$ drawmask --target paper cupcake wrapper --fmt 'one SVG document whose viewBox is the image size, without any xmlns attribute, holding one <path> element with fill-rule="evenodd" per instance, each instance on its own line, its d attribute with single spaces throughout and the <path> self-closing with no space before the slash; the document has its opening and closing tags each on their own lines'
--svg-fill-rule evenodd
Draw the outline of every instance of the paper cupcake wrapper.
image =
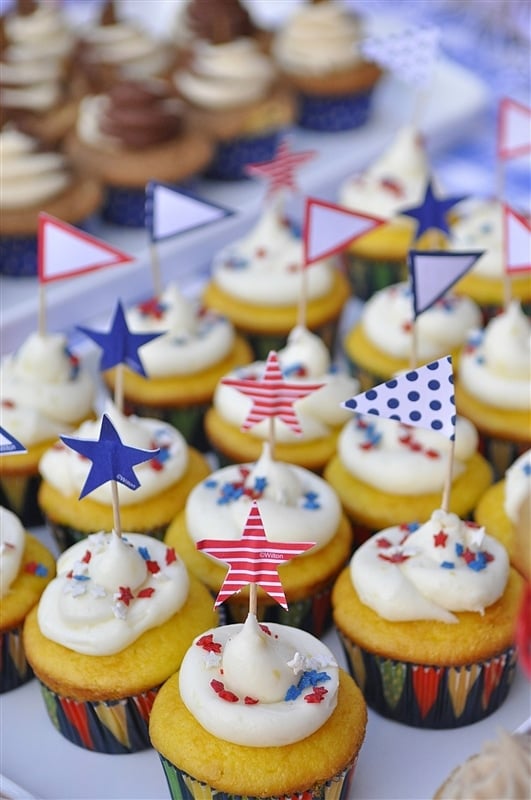
<svg viewBox="0 0 531 800">
<path fill-rule="evenodd" d="M 60 552 L 62 552 L 78 542 L 85 539 L 92 533 L 97 533 L 100 529 L 87 532 L 79 530 L 67 525 L 63 525 L 47 518 L 46 523 L 51 533 Z M 136 531 L 162 541 L 168 526 L 161 526 L 156 528 L 152 528 L 148 530 Z"/>
<path fill-rule="evenodd" d="M 138 416 L 163 420 L 179 430 L 186 440 L 188 444 L 202 452 L 210 451 L 210 445 L 207 440 L 203 426 L 203 419 L 208 406 L 198 405 L 180 408 L 150 406 L 138 403 L 126 398 L 124 404 L 124 413 L 128 415 L 133 414 Z"/>
<path fill-rule="evenodd" d="M 44 524 L 44 518 L 37 501 L 38 488 L 41 480 L 39 475 L 28 476 L 20 475 L 4 475 L 0 476 L 0 505 L 13 511 L 25 527 L 32 527 Z"/>
<path fill-rule="evenodd" d="M 529 449 L 529 443 L 516 442 L 501 438 L 492 437 L 479 431 L 479 451 L 487 460 L 492 466 L 494 473 L 494 481 L 503 480 L 507 470 L 519 456 Z"/>
<path fill-rule="evenodd" d="M 243 137 L 217 143 L 213 159 L 207 170 L 207 177 L 222 180 L 238 180 L 248 177 L 245 172 L 245 168 L 250 164 L 265 161 L 269 161 L 273 159 L 278 145 L 285 132 L 284 130 L 274 130 L 258 136 Z"/>
<path fill-rule="evenodd" d="M 92 751 L 109 754 L 126 754 L 151 748 L 148 726 L 151 711 L 158 689 L 153 689 L 136 696 L 105 702 L 80 702 L 57 694 L 40 682 L 41 690 L 49 717 L 55 728 L 68 740 L 79 747 Z"/>
<path fill-rule="evenodd" d="M 351 673 L 364 695 L 367 704 L 381 715 L 401 723 L 415 727 L 438 729 L 454 728 L 472 724 L 488 716 L 498 709 L 506 698 L 515 675 L 516 659 L 516 647 L 511 647 L 485 661 L 458 666 L 442 667 L 415 664 L 382 657 L 366 651 L 350 640 L 342 632 L 338 631 L 347 659 Z"/>
<path fill-rule="evenodd" d="M 347 251 L 343 257 L 345 268 L 354 296 L 363 301 L 367 300 L 376 292 L 396 283 L 405 281 L 409 278 L 406 260 L 373 260 L 361 258 Z"/>
<path fill-rule="evenodd" d="M 244 795 L 218 790 L 196 779 L 185 772 L 180 770 L 159 754 L 163 768 L 168 784 L 171 800 L 349 800 L 351 784 L 355 766 L 355 762 L 351 763 L 340 773 L 321 784 L 310 787 L 303 791 L 279 795 L 260 796 L 260 798 L 248 794 Z"/>
<path fill-rule="evenodd" d="M 145 207 L 146 199 L 145 186 L 138 188 L 111 186 L 107 186 L 102 211 L 103 218 L 110 223 L 127 227 L 140 228 L 145 227 L 146 221 L 146 212 Z M 184 181 L 178 185 L 173 186 L 176 190 L 190 188 L 190 182 Z"/>
<path fill-rule="evenodd" d="M 337 132 L 354 129 L 366 123 L 370 114 L 373 88 L 366 91 L 337 96 L 323 96 L 300 93 L 298 97 L 298 108 L 297 125 L 303 128 L 324 132 Z"/>
<path fill-rule="evenodd" d="M 23 645 L 22 626 L 18 626 L 2 633 L 0 637 L 0 694 L 13 690 L 26 683 L 33 678 L 33 672 L 26 659 Z"/>
</svg>

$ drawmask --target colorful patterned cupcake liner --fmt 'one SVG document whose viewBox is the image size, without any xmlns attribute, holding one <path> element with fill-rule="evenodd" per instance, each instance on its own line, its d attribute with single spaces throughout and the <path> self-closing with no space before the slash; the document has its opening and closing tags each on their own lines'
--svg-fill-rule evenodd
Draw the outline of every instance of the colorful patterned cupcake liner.
<svg viewBox="0 0 531 800">
<path fill-rule="evenodd" d="M 202 452 L 208 452 L 210 447 L 203 428 L 203 421 L 208 405 L 199 404 L 192 406 L 180 408 L 162 407 L 154 407 L 125 399 L 123 412 L 128 415 L 133 414 L 138 416 L 163 420 L 177 429 L 184 437 L 188 444 Z"/>
<path fill-rule="evenodd" d="M 372 88 L 366 91 L 337 96 L 325 96 L 300 93 L 298 97 L 298 104 L 297 125 L 303 128 L 323 132 L 337 132 L 351 130 L 361 126 L 369 120 L 373 90 Z"/>
<path fill-rule="evenodd" d="M 400 282 L 407 281 L 408 277 L 407 263 L 405 259 L 395 260 L 387 260 L 379 259 L 369 260 L 361 258 L 347 251 L 343 257 L 345 268 L 352 290 L 353 295 L 357 298 L 364 301 L 369 299 L 375 293 L 389 286 Z"/>
<path fill-rule="evenodd" d="M 238 180 L 248 177 L 244 170 L 249 164 L 273 160 L 278 144 L 285 134 L 285 130 L 274 130 L 259 136 L 238 138 L 218 143 L 213 158 L 206 173 L 207 177 L 220 180 Z"/>
<path fill-rule="evenodd" d="M 338 631 L 347 659 L 351 673 L 364 695 L 367 705 L 383 716 L 410 726 L 435 729 L 456 728 L 474 723 L 488 716 L 498 709 L 506 698 L 515 675 L 516 659 L 516 650 L 513 646 L 485 661 L 458 666 L 442 667 L 419 665 L 378 656 L 361 648 L 340 631 Z"/>
<path fill-rule="evenodd" d="M 64 551 L 78 542 L 86 539 L 89 534 L 100 532 L 96 531 L 84 532 L 67 525 L 63 525 L 47 518 L 46 523 L 60 552 Z M 162 541 L 168 526 L 160 526 L 149 530 L 135 531 L 152 537 Z"/>
<path fill-rule="evenodd" d="M 2 633 L 0 639 L 0 694 L 13 690 L 26 683 L 33 678 L 33 672 L 26 659 L 23 645 L 22 626 L 18 626 Z"/>
<path fill-rule="evenodd" d="M 159 755 L 169 788 L 171 800 L 349 800 L 351 784 L 355 766 L 355 761 L 348 765 L 342 772 L 326 781 L 300 792 L 279 795 L 256 798 L 251 795 L 243 795 L 218 790 L 180 770 L 160 754 Z"/>
<path fill-rule="evenodd" d="M 79 747 L 92 751 L 110 754 L 126 754 L 151 748 L 148 726 L 151 709 L 159 688 L 150 690 L 139 695 L 117 700 L 96 702 L 80 702 L 57 694 L 40 682 L 41 690 L 49 717 L 55 728 L 68 740 Z"/>
<path fill-rule="evenodd" d="M 38 488 L 41 480 L 39 475 L 28 476 L 20 475 L 1 475 L 0 480 L 0 505 L 13 511 L 25 527 L 32 527 L 44 524 L 44 518 L 37 501 Z"/>
</svg>

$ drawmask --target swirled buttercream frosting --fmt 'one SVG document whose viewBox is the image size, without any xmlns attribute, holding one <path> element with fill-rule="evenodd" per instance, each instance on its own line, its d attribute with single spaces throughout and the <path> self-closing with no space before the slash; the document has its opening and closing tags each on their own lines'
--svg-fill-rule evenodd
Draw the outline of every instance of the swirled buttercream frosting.
<svg viewBox="0 0 531 800">
<path fill-rule="evenodd" d="M 502 409 L 524 411 L 531 408 L 531 323 L 524 313 L 518 301 L 512 301 L 507 309 L 491 320 L 483 330 L 477 329 L 470 332 L 466 345 L 460 357 L 459 378 L 462 385 L 469 394 L 490 406 Z"/>
<path fill-rule="evenodd" d="M 181 479 L 187 469 L 189 456 L 187 445 L 181 433 L 167 423 L 155 419 L 124 415 L 108 402 L 106 410 L 123 444 L 140 449 L 151 450 L 159 449 L 159 453 L 150 460 L 136 466 L 134 471 L 141 485 L 134 491 L 118 482 L 117 487 L 120 504 L 124 506 L 141 503 L 165 490 Z M 65 496 L 79 495 L 89 473 L 91 462 L 59 441 L 42 456 L 39 467 L 42 477 Z M 98 440 L 101 421 L 90 420 L 82 424 L 74 434 L 78 439 Z M 112 490 L 108 481 L 90 493 L 91 500 L 110 506 L 112 502 Z"/>
<path fill-rule="evenodd" d="M 531 493 L 531 450 L 528 450 L 519 457 L 508 469 L 505 475 L 504 508 L 507 517 L 516 525 L 518 524 L 520 511 L 526 498 L 530 503 Z"/>
<path fill-rule="evenodd" d="M 342 464 L 356 478 L 385 493 L 404 495 L 418 495 L 442 491 L 448 472 L 449 460 L 451 459 L 453 480 L 463 473 L 469 460 L 478 449 L 478 434 L 471 422 L 462 417 L 457 416 L 454 449 L 452 454 L 450 441 L 436 432 L 426 429 L 408 426 L 386 418 L 356 415 L 343 429 L 339 437 L 337 451 Z"/>
<path fill-rule="evenodd" d="M 187 500 L 185 513 L 188 534 L 196 543 L 204 538 L 208 531 L 215 530 L 218 538 L 227 540 L 240 539 L 253 499 L 258 501 L 267 536 L 272 541 L 296 542 L 305 540 L 316 542 L 310 553 L 326 545 L 337 532 L 341 517 L 340 503 L 333 489 L 321 478 L 311 471 L 294 465 L 274 461 L 271 457 L 268 443 L 264 443 L 262 454 L 256 463 L 233 465 L 213 472 L 206 480 L 194 487 Z"/>
<path fill-rule="evenodd" d="M 332 714 L 337 703 L 338 669 L 334 656 L 324 644 L 305 631 L 274 623 L 260 624 L 254 615 L 249 614 L 245 623 L 212 629 L 196 639 L 184 657 L 179 674 L 179 690 L 183 701 L 190 712 L 207 731 L 220 739 L 252 747 L 284 746 L 303 739 L 320 728 Z"/>
<path fill-rule="evenodd" d="M 92 376 L 79 362 L 76 356 L 67 349 L 66 338 L 61 334 L 51 334 L 41 335 L 34 332 L 16 352 L 3 358 L 0 364 L 0 383 L 2 395 L 2 424 L 27 447 L 55 438 L 61 433 L 69 431 L 83 419 L 91 414 L 95 393 Z"/>
<path fill-rule="evenodd" d="M 175 284 L 169 284 L 159 297 L 142 303 L 128 310 L 127 314 L 128 326 L 134 332 L 164 332 L 164 334 L 142 346 L 140 353 L 144 369 L 149 377 L 162 377 L 193 374 L 202 371 L 219 362 L 229 355 L 234 344 L 235 335 L 233 326 L 227 319 L 206 309 L 184 297 Z"/>
<path fill-rule="evenodd" d="M 457 612 L 476 612 L 481 614 L 503 594 L 509 574 L 509 562 L 506 550 L 499 542 L 485 533 L 485 529 L 474 523 L 461 520 L 455 514 L 436 509 L 427 523 L 396 526 L 384 529 L 367 540 L 354 554 L 349 565 L 352 582 L 362 602 L 371 608 L 382 618 L 392 621 L 435 620 L 447 623 L 458 623 Z"/>
<path fill-rule="evenodd" d="M 458 219 L 451 225 L 450 234 L 449 249 L 458 251 L 477 250 L 484 251 L 471 269 L 470 274 L 492 279 L 502 279 L 505 259 L 503 251 L 503 210 L 500 202 L 495 200 L 483 200 L 470 204 L 461 204 L 457 207 Z"/>
<path fill-rule="evenodd" d="M 40 152 L 37 140 L 7 125 L 0 133 L 0 160 L 2 165 L 1 174 L 0 209 L 11 211 L 38 206 L 56 197 L 72 183 L 72 176 L 65 158 L 60 152 Z"/>
<path fill-rule="evenodd" d="M 417 317 L 415 324 L 415 344 L 418 361 L 423 363 L 437 358 L 456 349 L 465 342 L 470 331 L 481 324 L 481 312 L 476 303 L 466 296 L 459 296 L 449 293 L 438 300 L 429 308 Z M 413 345 L 413 302 L 411 289 L 407 283 L 400 283 L 385 288 L 375 293 L 365 304 L 361 316 L 361 324 L 366 337 L 379 349 L 393 358 L 409 359 Z"/>
<path fill-rule="evenodd" d="M 288 224 L 282 214 L 282 198 L 278 199 L 267 204 L 258 222 L 245 237 L 221 250 L 214 259 L 212 266 L 212 279 L 223 291 L 239 300 L 262 306 L 294 306 L 299 302 L 301 290 L 301 272 L 303 261 L 303 243 Z M 308 299 L 312 300 L 324 296 L 332 289 L 334 262 L 330 259 L 317 262 L 306 268 L 306 290 Z"/>
<path fill-rule="evenodd" d="M 57 576 L 47 587 L 41 598 L 38 609 L 39 627 L 44 636 L 74 651 L 89 655 L 107 655 L 122 651 L 146 631 L 163 623 L 182 608 L 188 596 L 189 580 L 186 568 L 172 549 L 152 537 L 134 533 L 115 534 L 99 532 L 74 545 L 62 554 L 57 563 Z"/>
<path fill-rule="evenodd" d="M 0 505 L 0 598 L 8 594 L 20 571 L 25 545 L 25 531 L 18 517 L 12 512 Z"/>
<path fill-rule="evenodd" d="M 347 398 L 358 392 L 358 381 L 332 365 L 328 349 L 320 337 L 301 326 L 297 326 L 290 333 L 286 347 L 277 352 L 283 376 L 291 381 L 315 383 L 316 379 L 324 385 L 305 397 L 294 402 L 293 406 L 303 432 L 297 435 L 283 420 L 274 419 L 276 442 L 290 443 L 313 440 L 326 437 L 335 429 L 348 421 L 350 413 L 340 405 Z M 213 403 L 217 411 L 227 422 L 239 428 L 244 424 L 252 405 L 252 399 L 237 390 L 220 382 L 216 388 Z M 226 377 L 249 380 L 263 378 L 265 362 L 257 361 L 230 373 Z M 269 420 L 263 420 L 249 428 L 248 434 L 267 441 L 269 434 Z"/>
</svg>

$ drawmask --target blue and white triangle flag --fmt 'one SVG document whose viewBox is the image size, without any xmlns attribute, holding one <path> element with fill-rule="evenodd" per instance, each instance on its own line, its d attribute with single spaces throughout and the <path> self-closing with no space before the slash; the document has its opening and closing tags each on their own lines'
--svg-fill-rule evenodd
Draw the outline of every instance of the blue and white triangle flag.
<svg viewBox="0 0 531 800">
<path fill-rule="evenodd" d="M 0 455 L 10 455 L 18 453 L 27 453 L 27 449 L 13 436 L 7 432 L 4 428 L 0 427 Z"/>
<path fill-rule="evenodd" d="M 404 424 L 438 432 L 450 439 L 454 440 L 456 419 L 455 412 L 454 382 L 451 356 L 446 356 L 424 366 L 401 373 L 388 381 L 377 386 L 342 403 L 343 407 L 361 414 L 370 414 L 398 421 Z"/>
<path fill-rule="evenodd" d="M 439 29 L 433 25 L 422 27 L 413 27 L 379 36 L 369 37 L 362 42 L 361 49 L 365 58 L 378 63 L 389 70 L 408 84 L 418 87 L 425 87 L 430 83 L 438 54 L 440 35 Z"/>
<path fill-rule="evenodd" d="M 306 198 L 303 240 L 304 267 L 320 260 L 326 258 L 343 250 L 354 240 L 383 224 L 385 220 L 350 210 L 342 206 L 311 198 Z"/>
<path fill-rule="evenodd" d="M 451 251 L 428 251 L 410 250 L 408 254 L 408 264 L 412 289 L 414 318 L 429 308 L 447 292 L 463 275 L 467 273 L 483 254 L 485 251 L 469 251 L 465 252 Z"/>
<path fill-rule="evenodd" d="M 233 214 L 233 211 L 166 184 L 152 181 L 146 185 L 145 222 L 153 242 L 164 240 L 210 224 Z"/>
</svg>

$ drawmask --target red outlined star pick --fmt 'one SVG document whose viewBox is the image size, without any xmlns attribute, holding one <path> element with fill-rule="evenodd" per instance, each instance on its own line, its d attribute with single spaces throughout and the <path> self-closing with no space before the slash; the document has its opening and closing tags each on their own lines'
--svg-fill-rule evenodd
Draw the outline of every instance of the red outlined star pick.
<svg viewBox="0 0 531 800">
<path fill-rule="evenodd" d="M 288 141 L 282 140 L 278 146 L 274 158 L 270 161 L 254 163 L 247 166 L 245 171 L 248 175 L 266 179 L 269 183 L 268 196 L 274 195 L 284 188 L 296 193 L 297 189 L 295 177 L 296 170 L 305 163 L 316 157 L 317 153 L 313 150 L 309 150 L 297 152 L 291 152 Z"/>
<path fill-rule="evenodd" d="M 251 582 L 258 585 L 287 611 L 288 606 L 278 573 L 278 566 L 303 553 L 314 546 L 314 542 L 272 542 L 267 539 L 257 502 L 253 501 L 249 512 L 241 539 L 232 541 L 211 539 L 200 540 L 197 544 L 197 549 L 229 564 L 229 569 L 215 601 L 215 608 Z"/>
<path fill-rule="evenodd" d="M 292 430 L 299 435 L 302 431 L 297 415 L 293 406 L 294 402 L 305 397 L 322 387 L 323 383 L 290 382 L 284 380 L 276 351 L 270 351 L 266 362 L 263 379 L 242 379 L 224 378 L 221 382 L 225 385 L 232 386 L 245 395 L 252 399 L 252 406 L 242 426 L 242 431 L 248 430 L 253 426 L 265 419 L 275 417 L 281 420 Z"/>
</svg>

